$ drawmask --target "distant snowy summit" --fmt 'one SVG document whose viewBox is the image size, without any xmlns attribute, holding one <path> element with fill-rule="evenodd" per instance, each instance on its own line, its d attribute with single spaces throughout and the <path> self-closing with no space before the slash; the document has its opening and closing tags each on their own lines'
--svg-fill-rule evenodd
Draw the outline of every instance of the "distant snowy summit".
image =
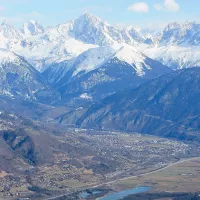
<svg viewBox="0 0 200 200">
<path fill-rule="evenodd" d="M 165 65 L 174 69 L 178 69 L 190 67 L 200 67 L 200 24 L 196 24 L 195 22 L 186 22 L 183 24 L 173 23 L 169 24 L 161 31 L 151 31 L 147 29 L 135 28 L 132 26 L 125 28 L 121 28 L 111 25 L 88 12 L 86 12 L 76 19 L 70 22 L 51 27 L 43 27 L 40 23 L 33 20 L 28 21 L 19 29 L 16 28 L 6 20 L 0 25 L 0 47 L 14 52 L 21 56 L 25 57 L 35 68 L 41 72 L 45 71 L 50 65 L 77 58 L 81 54 L 91 49 L 102 47 L 106 47 L 116 45 L 127 45 L 136 49 L 138 52 L 158 61 Z M 85 66 L 87 70 L 90 66 Z"/>
<path fill-rule="evenodd" d="M 163 31 L 161 36 L 160 43 L 164 45 L 200 45 L 200 24 L 196 24 L 195 22 L 185 22 L 185 23 L 181 25 L 177 23 L 173 23 L 168 25 Z"/>
<path fill-rule="evenodd" d="M 36 35 L 44 33 L 45 31 L 44 27 L 38 22 L 33 20 L 31 20 L 25 23 L 24 24 L 22 29 L 21 30 L 21 31 L 25 36 Z"/>
</svg>

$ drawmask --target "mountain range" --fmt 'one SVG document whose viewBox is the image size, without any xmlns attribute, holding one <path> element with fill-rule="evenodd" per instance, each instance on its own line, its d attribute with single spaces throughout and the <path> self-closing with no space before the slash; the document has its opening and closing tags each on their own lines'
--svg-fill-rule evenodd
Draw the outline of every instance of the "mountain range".
<svg viewBox="0 0 200 200">
<path fill-rule="evenodd" d="M 135 131 L 178 138 L 199 139 L 197 132 L 199 126 L 198 119 L 200 114 L 198 100 L 200 100 L 199 93 L 200 41 L 200 25 L 193 22 L 186 22 L 181 25 L 177 23 L 170 24 L 160 31 L 139 30 L 133 27 L 123 28 L 111 25 L 90 13 L 86 12 L 75 20 L 70 22 L 50 27 L 44 27 L 38 22 L 31 20 L 18 29 L 5 20 L 0 26 L 0 109 L 16 112 L 33 118 L 39 120 L 43 118 L 43 111 L 50 114 L 44 117 L 51 121 L 62 123 L 70 122 L 78 126 L 90 128 L 94 127 L 104 129 L 116 129 L 126 131 Z M 62 110 L 63 106 L 68 109 Z"/>
<path fill-rule="evenodd" d="M 149 82 L 135 89 L 122 91 L 108 97 L 97 104 L 95 104 L 88 109 L 77 122 L 77 124 L 85 128 L 85 127 L 109 130 L 118 130 L 132 132 L 139 132 L 168 137 L 174 137 L 180 139 L 185 139 L 197 141 L 200 141 L 199 129 L 200 127 L 199 119 L 200 115 L 200 68 L 193 68 L 176 71 L 160 77 Z"/>
<path fill-rule="evenodd" d="M 84 100 L 96 101 L 101 99 L 114 93 L 128 88 L 134 88 L 139 86 L 147 81 L 160 76 L 166 73 L 170 73 L 172 70 L 169 68 L 156 61 L 151 59 L 144 55 L 140 53 L 132 47 L 128 45 L 115 45 L 113 46 L 108 46 L 90 49 L 77 57 L 68 61 L 61 62 L 61 63 L 50 66 L 43 74 L 49 83 L 60 92 L 62 99 L 66 99 L 70 102 L 70 99 L 78 98 Z"/>
<path fill-rule="evenodd" d="M 56 26 L 48 27 L 44 27 L 38 22 L 32 20 L 26 23 L 19 29 L 15 28 L 6 20 L 0 25 L 0 36 L 1 42 L 0 47 L 14 52 L 28 60 L 35 68 L 41 72 L 48 68 L 53 63 L 58 63 L 75 58 L 89 49 L 116 44 L 129 45 L 152 59 L 159 61 L 163 64 L 173 69 L 180 69 L 190 67 L 195 67 L 199 66 L 199 57 L 200 29 L 200 25 L 193 22 L 186 22 L 183 24 L 174 23 L 167 25 L 162 31 L 158 30 L 153 32 L 149 31 L 138 31 L 138 29 L 133 27 L 121 28 L 111 25 L 97 17 L 87 12 L 86 12 L 75 20 L 67 23 L 60 24 Z"/>
</svg>

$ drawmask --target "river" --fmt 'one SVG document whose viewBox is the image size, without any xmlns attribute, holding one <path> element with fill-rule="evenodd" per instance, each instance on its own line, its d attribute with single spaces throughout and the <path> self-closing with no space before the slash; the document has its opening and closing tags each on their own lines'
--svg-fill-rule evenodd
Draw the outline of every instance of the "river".
<svg viewBox="0 0 200 200">
<path fill-rule="evenodd" d="M 152 187 L 147 187 L 141 186 L 143 187 L 138 187 L 126 190 L 120 191 L 122 192 L 117 192 L 111 193 L 107 195 L 106 195 L 103 197 L 97 199 L 101 200 L 118 200 L 133 194 L 136 194 L 146 192 L 152 189 L 150 188 Z M 92 195 L 101 193 L 101 192 L 97 190 L 98 191 L 92 191 L 94 192 L 90 193 L 85 192 L 81 193 L 79 197 L 83 198 L 81 199 L 86 199 Z"/>
</svg>

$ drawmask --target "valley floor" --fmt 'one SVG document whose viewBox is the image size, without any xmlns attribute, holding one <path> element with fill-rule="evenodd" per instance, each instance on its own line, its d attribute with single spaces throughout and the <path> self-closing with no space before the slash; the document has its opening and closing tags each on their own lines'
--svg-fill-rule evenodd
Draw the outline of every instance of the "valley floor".
<svg viewBox="0 0 200 200">
<path fill-rule="evenodd" d="M 186 143 L 179 141 L 135 133 L 130 134 L 114 132 L 105 132 L 90 130 L 72 129 L 59 133 L 52 131 L 52 139 L 45 137 L 49 142 L 49 146 L 44 149 L 49 148 L 53 149 L 52 160 L 37 166 L 29 166 L 26 162 L 17 169 L 18 173 L 4 170 L 0 170 L 0 198 L 6 199 L 21 199 L 28 198 L 32 200 L 40 200 L 79 199 L 78 194 L 82 191 L 99 189 L 102 191 L 101 195 L 114 191 L 119 191 L 140 186 L 151 186 L 154 192 L 159 192 L 163 191 L 176 192 L 186 191 L 186 187 L 189 192 L 197 192 L 200 184 L 200 159 L 195 157 L 200 157 L 200 146 L 195 143 Z M 29 134 L 31 133 L 33 138 L 39 136 L 37 129 L 28 128 Z M 89 197 L 89 199 L 96 199 L 98 195 L 94 197 Z M 190 184 L 195 185 L 192 188 L 188 186 Z M 48 130 L 44 130 L 43 134 Z M 19 160 L 17 162 L 24 163 Z M 40 133 L 42 129 L 39 129 Z"/>
<path fill-rule="evenodd" d="M 121 191 L 134 188 L 141 186 L 147 186 L 152 188 L 150 192 L 145 193 L 145 195 L 141 194 L 137 195 L 131 195 L 124 198 L 126 200 L 138 198 L 139 199 L 148 198 L 148 196 L 156 199 L 159 197 L 177 197 L 183 195 L 195 193 L 200 193 L 200 157 L 184 159 L 168 165 L 165 167 L 152 171 L 148 172 L 135 176 L 127 177 L 122 179 L 118 179 L 105 183 L 96 185 L 92 187 L 88 187 L 87 189 L 92 191 L 93 189 L 98 188 L 98 190 L 106 190 L 111 193 L 118 191 Z M 63 197 L 75 198 L 77 197 L 73 197 L 74 192 L 70 193 L 63 195 L 59 195 L 46 200 L 57 200 Z M 97 199 L 91 197 L 88 199 Z"/>
</svg>

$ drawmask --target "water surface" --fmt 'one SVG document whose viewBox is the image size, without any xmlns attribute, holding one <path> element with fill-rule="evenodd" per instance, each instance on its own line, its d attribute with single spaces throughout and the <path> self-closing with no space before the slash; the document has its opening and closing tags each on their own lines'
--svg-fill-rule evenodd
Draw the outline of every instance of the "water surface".
<svg viewBox="0 0 200 200">
<path fill-rule="evenodd" d="M 80 194 L 79 195 L 80 198 L 85 199 L 90 196 L 93 195 L 99 194 L 103 191 L 96 190 L 98 191 L 91 191 L 90 193 L 88 192 L 83 192 Z"/>
<path fill-rule="evenodd" d="M 102 200 L 119 200 L 130 195 L 135 194 L 146 192 L 152 189 L 150 188 L 152 187 L 136 187 L 138 188 L 128 189 L 130 190 L 125 190 L 123 191 L 110 194 L 107 195 L 99 199 Z"/>
</svg>

